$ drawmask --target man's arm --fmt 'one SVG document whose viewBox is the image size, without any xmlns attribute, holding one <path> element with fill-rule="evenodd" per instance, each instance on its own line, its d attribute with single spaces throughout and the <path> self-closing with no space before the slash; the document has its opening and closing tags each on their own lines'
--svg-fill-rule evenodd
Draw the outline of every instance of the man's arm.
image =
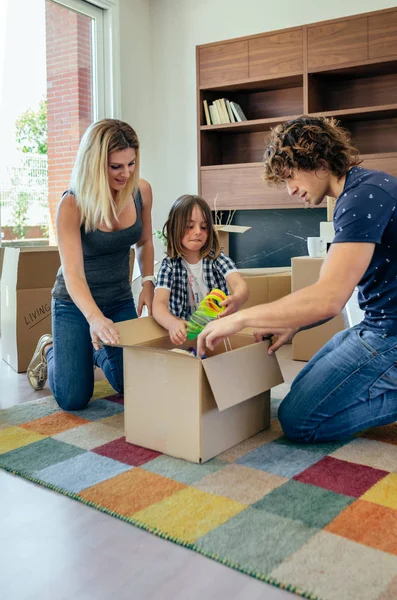
<svg viewBox="0 0 397 600">
<path fill-rule="evenodd" d="M 339 314 L 367 269 L 371 261 L 375 247 L 375 243 L 333 243 L 321 269 L 319 280 L 314 284 L 293 293 L 275 302 L 250 308 L 242 311 L 235 316 L 240 319 L 241 327 L 251 327 L 266 328 L 271 327 L 282 328 L 300 328 L 329 319 Z"/>
<path fill-rule="evenodd" d="M 232 315 L 214 321 L 208 324 L 198 339 L 198 353 L 203 354 L 206 346 L 211 349 L 225 338 L 238 332 L 243 328 L 251 327 L 267 334 L 288 329 L 292 331 L 333 317 L 339 314 L 369 266 L 375 247 L 374 243 L 346 243 L 333 243 L 321 270 L 319 279 L 316 283 L 269 304 L 264 304 L 240 311 Z"/>
</svg>

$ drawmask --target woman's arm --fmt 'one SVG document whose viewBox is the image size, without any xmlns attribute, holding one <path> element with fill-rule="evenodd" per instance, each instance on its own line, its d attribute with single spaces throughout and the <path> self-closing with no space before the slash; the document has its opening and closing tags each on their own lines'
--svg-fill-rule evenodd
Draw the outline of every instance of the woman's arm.
<svg viewBox="0 0 397 600">
<path fill-rule="evenodd" d="M 186 340 L 186 322 L 183 320 L 176 317 L 170 312 L 169 307 L 170 290 L 165 288 L 157 288 L 154 296 L 153 307 L 153 315 L 156 321 L 169 332 L 171 341 L 177 345 L 183 344 Z"/>
<path fill-rule="evenodd" d="M 113 322 L 105 317 L 95 302 L 88 286 L 85 275 L 80 230 L 80 212 L 73 195 L 69 194 L 60 201 L 57 213 L 57 237 L 62 266 L 62 270 L 68 292 L 73 301 L 83 314 L 90 325 L 92 339 L 95 348 L 98 349 L 98 342 L 101 340 L 105 342 L 118 343 L 119 337 Z"/>
<path fill-rule="evenodd" d="M 226 316 L 235 312 L 243 306 L 247 300 L 249 295 L 248 285 L 239 272 L 233 272 L 226 276 L 227 285 L 231 292 L 231 293 L 225 301 L 221 303 L 222 306 L 226 306 L 226 310 L 220 315 L 221 317 Z"/>
<path fill-rule="evenodd" d="M 154 251 L 151 213 L 152 207 L 152 190 L 150 184 L 142 178 L 139 183 L 139 187 L 142 199 L 142 217 L 143 231 L 140 239 L 136 244 L 137 259 L 142 277 L 153 276 L 154 270 Z M 139 297 L 138 308 L 138 317 L 142 314 L 143 305 L 147 306 L 149 315 L 152 315 L 152 307 L 154 291 L 154 284 L 150 281 L 143 283 L 143 288 Z"/>
</svg>

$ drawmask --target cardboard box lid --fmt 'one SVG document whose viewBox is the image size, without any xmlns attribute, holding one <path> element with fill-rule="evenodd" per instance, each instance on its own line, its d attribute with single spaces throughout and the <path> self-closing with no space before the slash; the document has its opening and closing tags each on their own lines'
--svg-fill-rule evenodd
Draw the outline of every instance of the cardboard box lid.
<svg viewBox="0 0 397 600">
<path fill-rule="evenodd" d="M 251 227 L 249 226 L 226 225 L 225 225 L 215 225 L 215 230 L 217 231 L 221 231 L 229 233 L 244 233 L 247 231 L 251 229 Z"/>
<path fill-rule="evenodd" d="M 211 357 L 202 360 L 202 364 L 217 405 L 220 411 L 227 409 L 262 393 L 283 382 L 281 371 L 275 355 L 268 356 L 269 341 L 254 343 L 235 350 L 231 352 L 227 352 Z"/>
<path fill-rule="evenodd" d="M 155 321 L 153 317 L 140 317 L 142 318 L 128 320 L 115 323 L 120 335 L 120 342 L 119 346 L 134 346 L 160 339 L 168 337 L 168 331 L 162 327 Z"/>
<path fill-rule="evenodd" d="M 6 247 L 4 254 L 2 279 L 6 285 L 16 290 L 29 289 L 49 288 L 53 286 L 55 282 L 55 277 L 60 265 L 59 251 L 57 246 L 46 246 L 42 247 Z"/>
</svg>

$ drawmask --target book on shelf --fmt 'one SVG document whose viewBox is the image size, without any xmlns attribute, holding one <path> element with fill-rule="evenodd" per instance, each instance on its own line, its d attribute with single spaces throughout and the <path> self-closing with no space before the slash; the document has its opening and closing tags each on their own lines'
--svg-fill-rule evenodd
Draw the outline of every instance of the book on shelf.
<svg viewBox="0 0 397 600">
<path fill-rule="evenodd" d="M 248 120 L 247 119 L 239 104 L 235 102 L 231 101 L 230 104 L 232 110 L 238 122 L 244 121 Z"/>
<path fill-rule="evenodd" d="M 210 105 L 207 100 L 203 100 L 203 103 L 206 125 L 211 125 L 226 124 L 244 121 L 248 120 L 247 119 L 240 105 L 225 98 L 220 98 L 214 100 Z"/>
<path fill-rule="evenodd" d="M 211 119 L 208 104 L 207 100 L 203 100 L 204 111 L 205 115 L 206 123 L 207 125 L 211 125 Z"/>
<path fill-rule="evenodd" d="M 225 99 L 226 106 L 229 117 L 231 123 L 236 122 L 236 120 L 234 116 L 233 112 L 231 108 L 229 100 Z"/>
</svg>

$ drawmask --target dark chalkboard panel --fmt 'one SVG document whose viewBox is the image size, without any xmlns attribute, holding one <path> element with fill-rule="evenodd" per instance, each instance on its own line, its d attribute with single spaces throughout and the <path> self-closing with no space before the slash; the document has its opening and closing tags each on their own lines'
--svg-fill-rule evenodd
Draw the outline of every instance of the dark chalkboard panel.
<svg viewBox="0 0 397 600">
<path fill-rule="evenodd" d="M 307 255 L 307 237 L 320 235 L 320 222 L 327 220 L 326 209 L 318 208 L 314 209 L 244 210 L 236 211 L 232 224 L 250 226 L 252 229 L 243 234 L 230 234 L 229 253 L 239 268 L 254 268 L 290 266 L 292 257 Z"/>
</svg>

